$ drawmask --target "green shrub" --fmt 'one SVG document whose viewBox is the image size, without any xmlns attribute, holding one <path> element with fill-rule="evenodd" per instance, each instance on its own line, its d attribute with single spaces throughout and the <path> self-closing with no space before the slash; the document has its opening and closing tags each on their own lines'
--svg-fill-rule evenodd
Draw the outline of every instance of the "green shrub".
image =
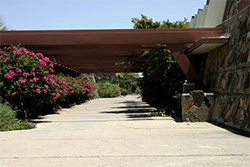
<svg viewBox="0 0 250 167">
<path fill-rule="evenodd" d="M 20 120 L 16 118 L 16 111 L 12 110 L 13 109 L 9 106 L 2 104 L 0 104 L 0 131 L 20 130 L 25 129 L 31 129 L 35 127 L 35 125 L 31 123 L 30 123 L 26 120 Z"/>
<path fill-rule="evenodd" d="M 122 80 L 120 80 L 119 85 L 120 88 L 127 89 L 127 83 Z"/>
<path fill-rule="evenodd" d="M 137 86 L 133 92 L 133 93 L 137 94 L 141 94 L 141 90 L 139 86 Z"/>
<path fill-rule="evenodd" d="M 146 102 L 157 108 L 159 111 L 172 116 L 180 115 L 181 111 L 180 98 L 179 93 L 183 90 L 181 90 L 184 77 L 176 61 L 172 58 L 171 54 L 168 49 L 154 49 L 144 53 L 144 54 L 141 56 L 150 61 L 146 61 L 144 69 L 144 77 L 140 80 L 140 85 L 142 92 L 142 99 Z"/>
<path fill-rule="evenodd" d="M 125 96 L 128 95 L 128 90 L 120 87 L 120 89 L 121 95 Z"/>
<path fill-rule="evenodd" d="M 120 89 L 118 84 L 113 84 L 107 81 L 103 82 L 96 83 L 95 88 L 97 89 L 99 96 L 100 97 L 102 98 L 117 97 L 121 95 Z"/>
</svg>

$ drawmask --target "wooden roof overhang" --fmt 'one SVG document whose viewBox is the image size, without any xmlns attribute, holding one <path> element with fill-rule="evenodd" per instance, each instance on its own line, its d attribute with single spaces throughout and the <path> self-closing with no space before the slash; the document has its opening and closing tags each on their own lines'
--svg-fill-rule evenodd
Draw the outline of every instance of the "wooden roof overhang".
<svg viewBox="0 0 250 167">
<path fill-rule="evenodd" d="M 130 29 L 108 30 L 65 30 L 21 31 L 0 31 L 0 47 L 20 44 L 30 50 L 36 52 L 40 52 L 51 58 L 55 58 L 58 63 L 82 73 L 105 73 L 124 72 L 124 66 L 116 66 L 115 63 L 124 62 L 124 56 L 139 56 L 145 49 L 157 47 L 167 47 L 171 51 L 173 56 L 177 61 L 187 78 L 187 72 L 191 77 L 192 69 L 190 74 L 190 64 L 186 58 L 183 59 L 183 51 L 196 42 L 205 37 L 220 37 L 223 33 L 222 28 L 189 28 L 187 29 Z M 139 69 L 131 69 L 135 71 Z M 194 79 L 188 79 L 191 81 Z"/>
<path fill-rule="evenodd" d="M 207 53 L 212 50 L 229 42 L 229 37 L 204 37 L 206 38 L 202 38 L 196 42 L 188 48 L 185 50 L 185 54 L 188 55 L 201 55 Z"/>
</svg>

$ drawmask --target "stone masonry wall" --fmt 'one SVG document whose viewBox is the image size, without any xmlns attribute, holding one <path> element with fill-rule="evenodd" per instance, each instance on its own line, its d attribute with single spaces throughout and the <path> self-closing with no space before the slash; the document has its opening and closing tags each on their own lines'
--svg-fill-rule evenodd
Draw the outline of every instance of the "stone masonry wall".
<svg viewBox="0 0 250 167">
<path fill-rule="evenodd" d="M 250 134 L 250 6 L 242 11 L 229 18 L 220 25 L 224 28 L 224 32 L 230 35 L 229 43 L 221 47 L 217 48 L 210 52 L 208 54 L 204 76 L 204 80 L 203 80 L 209 91 L 215 92 L 215 98 L 214 103 L 210 109 L 210 113 L 212 121 L 221 124 L 241 130 Z"/>
</svg>

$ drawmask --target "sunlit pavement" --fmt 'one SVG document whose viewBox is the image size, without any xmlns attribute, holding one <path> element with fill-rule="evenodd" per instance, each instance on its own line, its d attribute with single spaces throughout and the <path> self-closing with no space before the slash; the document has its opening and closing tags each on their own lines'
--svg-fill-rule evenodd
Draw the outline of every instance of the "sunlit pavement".
<svg viewBox="0 0 250 167">
<path fill-rule="evenodd" d="M 37 129 L 7 132 L 0 132 L 0 167 L 10 167 L 14 166 L 21 167 L 63 167 L 88 166 L 92 167 L 113 166 L 154 167 L 158 166 L 199 167 L 210 167 L 214 166 L 219 167 L 248 167 L 250 163 L 250 138 L 235 134 L 227 130 L 208 123 L 190 123 L 177 121 L 169 117 L 150 117 L 148 112 L 153 109 L 141 101 L 137 94 L 124 97 L 99 99 L 93 100 L 81 105 L 76 106 L 70 109 L 63 109 L 60 114 L 48 115 L 37 121 Z"/>
</svg>

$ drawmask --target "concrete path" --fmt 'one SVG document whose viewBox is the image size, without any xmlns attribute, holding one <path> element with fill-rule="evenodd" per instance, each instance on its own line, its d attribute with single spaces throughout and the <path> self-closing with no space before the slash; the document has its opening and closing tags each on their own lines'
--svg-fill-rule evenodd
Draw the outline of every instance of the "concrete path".
<svg viewBox="0 0 250 167">
<path fill-rule="evenodd" d="M 153 109 L 140 101 L 137 96 L 132 96 L 108 99 L 99 99 L 90 101 L 82 105 L 76 106 L 71 109 L 64 109 L 58 114 L 45 116 L 44 119 L 36 120 L 39 122 L 36 129 L 19 131 L 5 132 L 0 132 L 0 167 L 86 167 L 101 167 L 105 166 L 112 167 L 159 167 L 163 166 L 170 167 L 243 167 L 248 167 L 250 163 L 250 138 L 238 135 L 221 128 L 208 123 L 187 123 L 177 122 L 169 117 L 162 118 L 156 117 L 149 117 L 148 111 Z"/>
</svg>

